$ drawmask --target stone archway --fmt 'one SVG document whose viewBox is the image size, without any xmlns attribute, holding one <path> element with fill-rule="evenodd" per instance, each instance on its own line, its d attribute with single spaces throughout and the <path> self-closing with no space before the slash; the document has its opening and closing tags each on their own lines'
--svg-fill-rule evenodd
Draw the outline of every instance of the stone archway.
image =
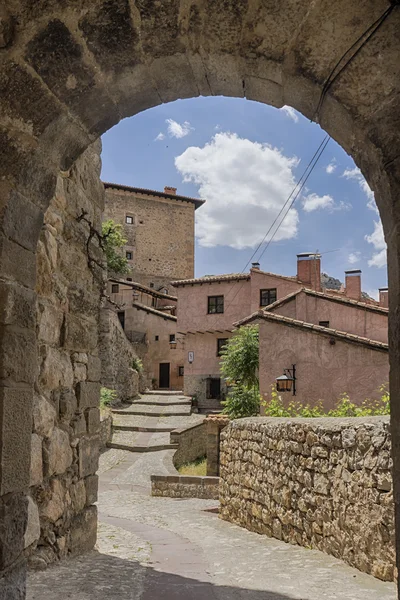
<svg viewBox="0 0 400 600">
<path fill-rule="evenodd" d="M 255 0 L 94 0 L 89 3 L 79 0 L 6 0 L 0 11 L 0 187 L 1 209 L 0 256 L 1 325 L 0 484 L 2 525 L 0 535 L 1 597 L 24 598 L 22 542 L 27 506 L 25 495 L 29 485 L 32 394 L 36 372 L 35 287 L 36 249 L 45 210 L 54 194 L 57 176 L 68 171 L 85 148 L 121 119 L 164 102 L 201 95 L 222 95 L 242 97 L 278 106 L 289 104 L 311 119 L 318 119 L 322 127 L 353 157 L 374 191 L 388 242 L 390 301 L 390 345 L 393 445 L 396 509 L 400 517 L 400 373 L 398 367 L 400 363 L 400 217 L 397 200 L 400 190 L 400 76 L 399 46 L 400 10 L 396 1 L 388 18 L 327 91 L 317 116 L 316 112 L 324 83 L 334 66 L 359 36 L 391 6 L 389 0 L 364 0 L 358 3 L 296 0 L 279 1 Z"/>
</svg>

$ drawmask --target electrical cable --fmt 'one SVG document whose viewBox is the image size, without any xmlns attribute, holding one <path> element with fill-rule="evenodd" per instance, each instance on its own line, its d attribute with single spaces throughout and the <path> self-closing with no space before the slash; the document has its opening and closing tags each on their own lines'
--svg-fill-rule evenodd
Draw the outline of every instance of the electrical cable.
<svg viewBox="0 0 400 600">
<path fill-rule="evenodd" d="M 314 114 L 314 119 L 318 121 L 319 113 L 327 93 L 329 89 L 344 70 L 358 54 L 368 41 L 372 38 L 392 12 L 396 6 L 400 6 L 400 0 L 391 0 L 391 4 L 377 20 L 364 32 L 357 39 L 347 51 L 346 51 L 335 65 L 328 77 L 325 81 L 323 86 L 318 104 Z M 342 67 L 334 74 L 336 70 L 342 62 L 347 56 L 361 41 L 360 45 L 357 49 Z"/>
</svg>

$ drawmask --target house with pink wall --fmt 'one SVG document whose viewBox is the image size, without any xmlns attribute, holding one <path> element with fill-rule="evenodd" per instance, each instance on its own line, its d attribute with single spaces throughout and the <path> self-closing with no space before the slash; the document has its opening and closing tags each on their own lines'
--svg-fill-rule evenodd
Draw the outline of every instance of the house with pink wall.
<svg viewBox="0 0 400 600">
<path fill-rule="evenodd" d="M 320 290 L 320 274 L 320 256 L 315 254 L 303 254 L 298 256 L 298 271 L 296 276 L 288 277 L 260 270 L 259 263 L 253 263 L 250 273 L 218 275 L 172 282 L 177 294 L 177 336 L 185 341 L 184 390 L 185 394 L 196 397 L 201 411 L 218 410 L 221 406 L 220 401 L 226 396 L 226 386 L 220 372 L 220 354 L 223 346 L 231 336 L 234 329 L 234 323 L 255 311 L 299 290 L 305 285 L 313 285 Z"/>
<path fill-rule="evenodd" d="M 297 255 L 297 275 L 289 277 L 262 271 L 258 263 L 254 263 L 249 273 L 218 275 L 172 282 L 177 294 L 177 335 L 184 343 L 185 351 L 184 374 L 184 393 L 197 398 L 200 411 L 220 410 L 220 402 L 226 395 L 226 386 L 220 372 L 220 354 L 223 346 L 233 333 L 237 322 L 247 318 L 253 320 L 266 309 L 294 320 L 306 319 L 327 329 L 343 329 L 361 337 L 371 336 L 377 342 L 387 344 L 387 309 L 380 309 L 378 302 L 371 299 L 362 302 L 361 275 L 360 271 L 347 271 L 343 289 L 333 291 L 321 289 L 321 258 L 319 254 L 304 253 Z M 277 346 L 270 345 L 271 353 L 277 352 Z M 382 302 L 386 291 L 382 290 Z"/>
<path fill-rule="evenodd" d="M 275 387 L 276 379 L 287 369 L 295 369 L 296 382 L 291 391 L 283 396 L 286 401 L 294 399 L 304 403 L 315 404 L 321 401 L 326 409 L 332 408 L 342 393 L 348 394 L 353 402 L 360 404 L 367 399 L 378 399 L 381 395 L 380 387 L 388 382 L 389 371 L 388 354 L 388 309 L 375 303 L 363 302 L 343 295 L 302 288 L 235 324 L 237 327 L 258 322 L 260 345 L 259 354 L 260 362 L 259 375 L 261 395 L 266 402 L 271 396 L 271 389 Z M 361 297 L 361 272 L 351 273 L 350 296 Z M 385 294 L 381 295 L 381 304 L 387 304 Z"/>
</svg>

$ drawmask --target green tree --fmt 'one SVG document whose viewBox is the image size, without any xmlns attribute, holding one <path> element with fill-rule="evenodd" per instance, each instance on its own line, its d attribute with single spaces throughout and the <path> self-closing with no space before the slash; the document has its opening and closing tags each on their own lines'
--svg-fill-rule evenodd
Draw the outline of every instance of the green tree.
<svg viewBox="0 0 400 600">
<path fill-rule="evenodd" d="M 259 343 L 258 326 L 252 326 L 241 327 L 229 341 L 222 352 L 221 357 L 221 371 L 228 384 L 230 387 L 227 398 L 223 403 L 224 407 L 223 412 L 233 418 L 239 418 L 257 415 L 259 412 L 260 402 L 258 372 L 259 362 Z"/>
<path fill-rule="evenodd" d="M 127 242 L 123 235 L 121 225 L 115 223 L 111 218 L 102 223 L 102 233 L 103 245 L 106 257 L 108 271 L 111 273 L 123 275 L 129 273 L 130 269 L 126 257 L 123 256 L 121 251 L 123 247 Z"/>
</svg>

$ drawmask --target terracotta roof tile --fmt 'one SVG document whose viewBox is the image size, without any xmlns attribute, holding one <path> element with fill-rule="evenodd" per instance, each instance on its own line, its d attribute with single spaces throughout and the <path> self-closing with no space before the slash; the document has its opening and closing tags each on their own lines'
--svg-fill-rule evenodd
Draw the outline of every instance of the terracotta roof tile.
<svg viewBox="0 0 400 600">
<path fill-rule="evenodd" d="M 190 285 L 199 284 L 219 282 L 237 280 L 250 280 L 250 274 L 243 273 L 233 274 L 213 275 L 190 279 L 174 281 L 172 284 L 174 287 L 178 287 L 186 285 Z"/>
<path fill-rule="evenodd" d="M 148 313 L 153 314 L 164 319 L 171 320 L 176 322 L 177 321 L 177 317 L 160 311 L 137 302 L 133 302 L 132 307 L 142 310 Z"/>
<path fill-rule="evenodd" d="M 103 182 L 104 188 L 118 189 L 124 191 L 135 193 L 157 196 L 170 199 L 189 202 L 195 205 L 195 210 L 201 206 L 205 203 L 205 200 L 184 196 L 176 194 L 171 194 L 164 192 L 157 191 L 144 188 L 135 187 L 107 182 Z"/>
</svg>

